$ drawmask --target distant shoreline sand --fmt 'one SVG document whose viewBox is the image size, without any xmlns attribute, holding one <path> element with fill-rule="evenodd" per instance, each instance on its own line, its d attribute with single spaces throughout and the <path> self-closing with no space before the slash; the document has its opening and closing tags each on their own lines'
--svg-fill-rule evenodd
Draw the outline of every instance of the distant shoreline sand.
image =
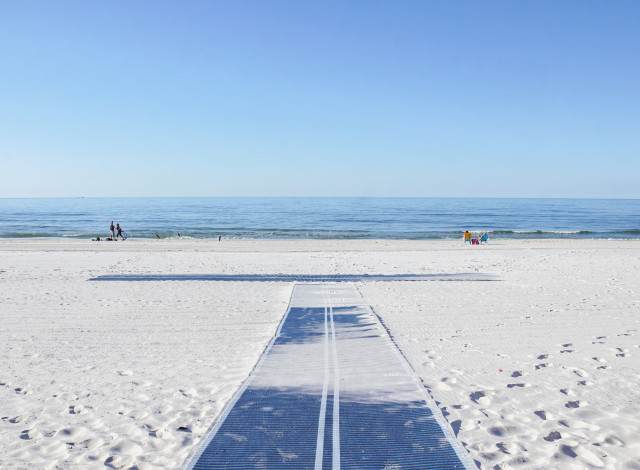
<svg viewBox="0 0 640 470">
<path fill-rule="evenodd" d="M 179 468 L 218 414 L 251 371 L 284 315 L 292 289 L 292 283 L 183 281 L 89 283 L 91 277 L 108 274 L 295 274 L 399 274 L 484 273 L 499 276 L 500 282 L 361 282 L 357 285 L 442 410 L 453 431 L 482 468 L 640 468 L 640 391 L 640 240 L 558 239 L 490 239 L 487 245 L 471 246 L 458 240 L 274 240 L 132 239 L 118 242 L 48 239 L 0 239 L 0 425 L 0 466 L 4 468 Z"/>
<path fill-rule="evenodd" d="M 130 238 L 126 240 L 111 241 L 57 237 L 35 238 L 0 238 L 0 250 L 10 250 L 23 249 L 28 251 L 37 250 L 88 251 L 120 251 L 125 250 L 166 251 L 192 249 L 210 251 L 230 252 L 281 251 L 378 251 L 382 250 L 399 251 L 425 251 L 447 249 L 469 249 L 486 250 L 524 247 L 528 248 L 561 249 L 573 246 L 590 246 L 606 248 L 628 248 L 640 246 L 640 239 L 587 238 L 583 239 L 569 238 L 527 238 L 519 239 L 490 237 L 488 243 L 475 246 L 462 242 L 462 231 L 459 239 L 426 239 L 422 240 L 408 239 L 310 239 L 305 238 L 293 239 L 284 239 L 224 238 L 220 241 L 210 238 L 173 237 L 160 239 L 146 238 Z"/>
</svg>

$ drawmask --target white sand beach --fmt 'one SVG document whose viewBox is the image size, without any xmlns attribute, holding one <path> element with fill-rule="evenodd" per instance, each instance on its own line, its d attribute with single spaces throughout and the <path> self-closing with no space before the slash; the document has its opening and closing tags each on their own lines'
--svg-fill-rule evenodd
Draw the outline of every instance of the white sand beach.
<svg viewBox="0 0 640 470">
<path fill-rule="evenodd" d="M 499 281 L 419 281 L 355 283 L 367 303 L 371 305 L 471 456 L 482 469 L 640 469 L 640 241 L 590 240 L 490 240 L 486 246 L 463 245 L 462 241 L 307 240 L 285 241 L 172 239 L 113 242 L 49 239 L 17 240 L 0 240 L 0 467 L 12 469 L 167 469 L 180 468 L 221 410 L 251 372 L 286 311 L 294 284 L 282 282 L 156 281 L 89 282 L 89 278 L 111 274 L 415 274 L 480 273 L 496 275 Z"/>
</svg>

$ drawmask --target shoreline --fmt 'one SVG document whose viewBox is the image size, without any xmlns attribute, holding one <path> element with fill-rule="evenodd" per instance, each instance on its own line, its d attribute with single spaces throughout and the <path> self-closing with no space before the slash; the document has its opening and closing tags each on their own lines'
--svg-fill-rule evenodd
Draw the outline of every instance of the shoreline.
<svg viewBox="0 0 640 470">
<path fill-rule="evenodd" d="M 30 239 L 0 239 L 0 250 L 35 249 L 67 251 L 163 251 L 179 251 L 187 249 L 202 251 L 236 252 L 277 251 L 291 252 L 324 251 L 347 251 L 352 252 L 375 251 L 424 251 L 449 249 L 454 250 L 462 249 L 487 250 L 511 248 L 516 249 L 523 247 L 534 249 L 561 249 L 586 246 L 610 249 L 640 247 L 640 239 L 572 239 L 564 238 L 526 239 L 490 238 L 488 243 L 474 246 L 459 240 L 368 239 L 297 239 L 293 240 L 263 239 L 198 239 L 189 238 L 173 239 L 130 239 L 104 243 L 85 239 L 51 238 Z"/>
</svg>

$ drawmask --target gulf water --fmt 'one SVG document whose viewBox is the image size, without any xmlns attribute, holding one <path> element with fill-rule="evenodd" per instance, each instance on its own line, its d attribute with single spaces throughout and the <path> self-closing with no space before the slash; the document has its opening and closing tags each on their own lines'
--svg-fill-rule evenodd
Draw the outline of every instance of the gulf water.
<svg viewBox="0 0 640 470">
<path fill-rule="evenodd" d="M 177 237 L 214 238 L 295 239 L 442 239 L 459 238 L 464 231 L 487 232 L 494 238 L 595 238 L 640 239 L 640 199 L 505 199 L 483 198 L 48 198 L 26 199 L 0 199 L 0 238 L 56 237 L 89 238 L 109 236 L 109 222 L 119 223 L 131 238 Z"/>
</svg>

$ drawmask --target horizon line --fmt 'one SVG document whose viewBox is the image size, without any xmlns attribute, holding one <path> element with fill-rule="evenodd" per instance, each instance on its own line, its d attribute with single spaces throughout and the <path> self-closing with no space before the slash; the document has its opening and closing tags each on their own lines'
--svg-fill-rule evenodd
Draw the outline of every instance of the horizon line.
<svg viewBox="0 0 640 470">
<path fill-rule="evenodd" d="M 263 196 L 257 196 L 252 196 L 0 196 L 0 200 L 13 199 L 529 199 L 533 200 L 538 199 L 599 200 L 640 200 L 640 196 L 634 197 L 594 196 Z"/>
</svg>

